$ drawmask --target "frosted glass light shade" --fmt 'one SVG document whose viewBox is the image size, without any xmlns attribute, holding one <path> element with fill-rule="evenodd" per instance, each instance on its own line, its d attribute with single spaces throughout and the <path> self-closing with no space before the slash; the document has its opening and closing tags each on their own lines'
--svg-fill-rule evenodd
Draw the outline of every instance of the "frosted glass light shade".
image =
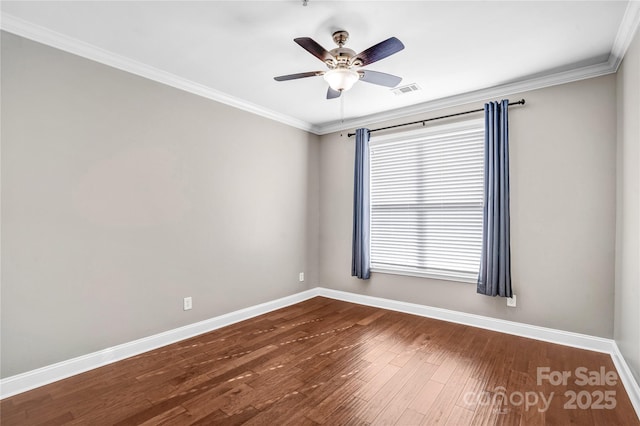
<svg viewBox="0 0 640 426">
<path fill-rule="evenodd" d="M 324 78 L 332 89 L 338 91 L 345 91 L 350 89 L 359 79 L 359 74 L 355 71 L 349 69 L 343 68 L 339 68 L 328 71 L 324 74 Z"/>
</svg>

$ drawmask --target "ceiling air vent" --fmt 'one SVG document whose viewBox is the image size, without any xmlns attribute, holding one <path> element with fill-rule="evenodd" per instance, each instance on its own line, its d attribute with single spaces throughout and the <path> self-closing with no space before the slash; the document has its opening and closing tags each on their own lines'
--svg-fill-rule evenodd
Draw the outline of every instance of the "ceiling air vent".
<svg viewBox="0 0 640 426">
<path fill-rule="evenodd" d="M 396 95 L 401 95 L 421 90 L 419 86 L 417 84 L 413 83 L 411 84 L 399 87 L 392 89 L 393 93 Z"/>
</svg>

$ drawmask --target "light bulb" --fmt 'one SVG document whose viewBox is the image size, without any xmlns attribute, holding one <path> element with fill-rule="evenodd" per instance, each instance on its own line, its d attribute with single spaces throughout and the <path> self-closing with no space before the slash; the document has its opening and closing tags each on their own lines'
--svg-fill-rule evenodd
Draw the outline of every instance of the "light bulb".
<svg viewBox="0 0 640 426">
<path fill-rule="evenodd" d="M 337 68 L 329 71 L 324 74 L 324 78 L 332 89 L 338 91 L 345 91 L 350 89 L 355 83 L 360 78 L 357 72 L 347 68 Z"/>
</svg>

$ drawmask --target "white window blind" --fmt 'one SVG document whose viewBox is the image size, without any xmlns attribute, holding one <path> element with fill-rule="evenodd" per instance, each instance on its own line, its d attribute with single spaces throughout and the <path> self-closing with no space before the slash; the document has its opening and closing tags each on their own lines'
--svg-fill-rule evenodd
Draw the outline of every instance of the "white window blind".
<svg viewBox="0 0 640 426">
<path fill-rule="evenodd" d="M 481 251 L 484 163 L 484 124 L 482 120 L 470 120 L 459 123 L 436 126 L 391 136 L 373 137 L 370 142 L 371 178 L 371 261 L 373 271 L 473 282 L 477 280 Z"/>
</svg>

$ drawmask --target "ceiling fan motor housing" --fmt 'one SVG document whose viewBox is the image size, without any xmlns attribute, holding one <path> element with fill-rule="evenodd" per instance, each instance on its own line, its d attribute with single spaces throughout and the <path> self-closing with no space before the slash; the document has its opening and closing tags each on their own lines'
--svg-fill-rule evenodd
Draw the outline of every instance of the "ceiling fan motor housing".
<svg viewBox="0 0 640 426">
<path fill-rule="evenodd" d="M 334 49 L 329 52 L 335 59 L 326 61 L 327 64 L 331 69 L 336 68 L 348 68 L 354 66 L 362 66 L 362 61 L 358 59 L 354 59 L 356 55 L 355 51 L 351 49 L 343 47 L 349 37 L 349 32 L 342 30 L 333 33 L 332 37 L 334 41 L 339 47 Z"/>
<path fill-rule="evenodd" d="M 356 56 L 356 52 L 348 48 L 341 47 L 333 49 L 329 52 L 335 59 L 330 59 L 327 61 L 331 63 L 327 65 L 331 68 L 348 67 L 352 66 L 351 59 Z"/>
</svg>

